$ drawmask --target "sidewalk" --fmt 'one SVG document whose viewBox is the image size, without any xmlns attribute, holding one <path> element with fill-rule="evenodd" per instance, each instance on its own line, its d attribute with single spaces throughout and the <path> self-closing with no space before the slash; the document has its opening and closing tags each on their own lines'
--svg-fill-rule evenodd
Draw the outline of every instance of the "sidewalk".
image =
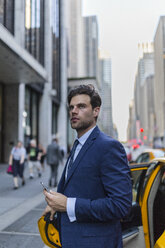
<svg viewBox="0 0 165 248">
<path fill-rule="evenodd" d="M 6 171 L 7 165 L 0 164 L 0 248 L 23 248 L 21 247 L 27 248 L 31 247 L 32 248 L 46 248 L 40 237 L 38 230 L 37 222 L 46 206 L 46 203 L 42 191 L 43 190 L 40 184 L 41 179 L 47 186 L 50 170 L 49 166 L 45 166 L 45 170 L 43 173 L 41 178 L 38 178 L 38 175 L 36 174 L 34 179 L 30 180 L 28 167 L 26 166 L 24 175 L 25 175 L 26 186 L 22 186 L 17 190 L 13 190 L 13 180 L 12 176 L 7 174 Z M 59 165 L 59 178 L 64 167 Z M 56 188 L 52 189 L 56 191 Z"/>
<path fill-rule="evenodd" d="M 25 178 L 25 186 L 19 186 L 21 187 L 17 190 L 13 190 L 13 179 L 12 175 L 8 175 L 6 172 L 7 165 L 3 164 L 0 164 L 0 203 L 1 201 L 0 208 L 0 215 L 4 214 L 4 213 L 9 211 L 26 201 L 38 195 L 41 195 L 42 199 L 44 200 L 42 193 L 42 188 L 40 184 L 41 179 L 47 186 L 47 184 L 48 180 L 50 171 L 48 166 L 46 166 L 46 168 L 44 172 L 43 173 L 41 178 L 36 177 L 32 180 L 29 179 L 29 171 L 27 166 L 26 165 L 24 174 Z M 21 184 L 21 180 L 19 180 L 19 184 Z"/>
<path fill-rule="evenodd" d="M 48 183 L 50 172 L 50 167 L 47 165 L 45 165 L 45 169 L 42 173 L 42 177 L 40 178 L 39 179 L 37 174 L 35 174 L 35 178 L 31 180 L 29 178 L 29 170 L 27 165 L 26 165 L 24 173 L 25 181 L 25 186 L 19 186 L 21 187 L 17 190 L 13 190 L 13 179 L 12 175 L 8 175 L 6 172 L 7 166 L 7 164 L 0 164 L 0 215 L 19 205 L 25 201 L 32 198 L 40 195 L 41 199 L 43 199 L 44 200 L 42 192 L 43 189 L 39 182 L 41 181 L 46 185 L 48 185 Z M 58 175 L 58 181 L 60 177 L 63 170 L 64 166 L 59 166 Z M 21 180 L 19 180 L 20 185 L 21 184 Z"/>
</svg>

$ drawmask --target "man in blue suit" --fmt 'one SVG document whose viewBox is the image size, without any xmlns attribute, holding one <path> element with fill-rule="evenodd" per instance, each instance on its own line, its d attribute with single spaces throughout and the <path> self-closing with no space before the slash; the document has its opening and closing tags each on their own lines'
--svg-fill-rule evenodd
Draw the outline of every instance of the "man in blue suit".
<svg viewBox="0 0 165 248">
<path fill-rule="evenodd" d="M 44 190 L 45 198 L 48 204 L 43 214 L 51 211 L 51 220 L 56 211 L 58 214 L 58 220 L 61 240 L 63 248 L 122 248 L 122 238 L 120 220 L 127 215 L 130 209 L 132 201 L 132 189 L 126 155 L 123 147 L 119 142 L 101 132 L 96 124 L 100 109 L 101 103 L 101 99 L 92 85 L 83 85 L 71 90 L 68 96 L 69 111 L 71 127 L 77 131 L 77 138 L 67 162 L 57 189 L 57 193 L 52 191 L 49 193 Z"/>
</svg>

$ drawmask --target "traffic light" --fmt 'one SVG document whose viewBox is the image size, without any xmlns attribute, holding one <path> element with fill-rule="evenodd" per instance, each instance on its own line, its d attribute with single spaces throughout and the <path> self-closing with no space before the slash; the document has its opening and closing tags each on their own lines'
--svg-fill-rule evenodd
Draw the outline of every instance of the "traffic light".
<svg viewBox="0 0 165 248">
<path fill-rule="evenodd" d="M 144 129 L 142 128 L 140 128 L 140 132 L 143 133 L 144 131 Z"/>
</svg>

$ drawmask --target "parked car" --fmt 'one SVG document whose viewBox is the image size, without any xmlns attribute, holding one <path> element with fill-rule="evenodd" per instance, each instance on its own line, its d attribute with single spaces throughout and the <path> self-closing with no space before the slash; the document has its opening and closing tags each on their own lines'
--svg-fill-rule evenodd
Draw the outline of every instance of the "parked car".
<svg viewBox="0 0 165 248">
<path fill-rule="evenodd" d="M 130 162 L 132 159 L 131 148 L 127 145 L 123 144 L 123 146 L 125 150 L 127 156 L 127 160 Z"/>
<path fill-rule="evenodd" d="M 165 213 L 164 209 L 165 203 L 165 158 L 153 159 L 150 163 L 130 165 L 133 190 L 133 197 L 132 208 L 129 215 L 125 219 L 121 220 L 122 227 L 123 233 L 123 242 L 124 248 L 130 248 L 134 247 L 143 248 L 165 248 Z"/>
<path fill-rule="evenodd" d="M 130 163 L 145 163 L 150 161 L 155 158 L 158 158 L 165 157 L 165 154 L 163 150 L 157 149 L 144 149 L 142 153 L 139 155 L 135 161 L 131 161 Z"/>
</svg>

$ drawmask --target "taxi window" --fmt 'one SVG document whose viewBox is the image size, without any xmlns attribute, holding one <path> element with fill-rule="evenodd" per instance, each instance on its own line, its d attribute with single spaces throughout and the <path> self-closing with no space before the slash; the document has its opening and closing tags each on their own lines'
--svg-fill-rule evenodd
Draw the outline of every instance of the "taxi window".
<svg viewBox="0 0 165 248">
<path fill-rule="evenodd" d="M 139 156 L 136 161 L 136 163 L 138 163 L 149 162 L 150 158 L 149 160 L 149 153 L 143 153 L 140 155 Z"/>
<path fill-rule="evenodd" d="M 145 176 L 142 187 L 140 194 L 141 194 L 141 198 L 142 198 L 145 190 L 145 188 L 147 184 L 149 178 L 152 172 L 155 168 L 155 166 L 160 162 L 157 161 L 152 163 L 151 163 L 145 175 Z"/>
<path fill-rule="evenodd" d="M 143 156 L 143 154 L 139 155 L 137 159 L 136 158 L 136 163 L 141 163 Z"/>
<path fill-rule="evenodd" d="M 141 169 L 133 171 L 131 171 L 132 187 L 133 198 L 133 202 L 139 202 L 139 195 L 141 187 L 142 187 L 143 181 L 144 180 L 147 169 L 148 168 L 141 168 Z"/>
<path fill-rule="evenodd" d="M 150 153 L 144 153 L 143 156 L 142 162 L 149 162 L 150 159 L 149 154 Z"/>
</svg>

